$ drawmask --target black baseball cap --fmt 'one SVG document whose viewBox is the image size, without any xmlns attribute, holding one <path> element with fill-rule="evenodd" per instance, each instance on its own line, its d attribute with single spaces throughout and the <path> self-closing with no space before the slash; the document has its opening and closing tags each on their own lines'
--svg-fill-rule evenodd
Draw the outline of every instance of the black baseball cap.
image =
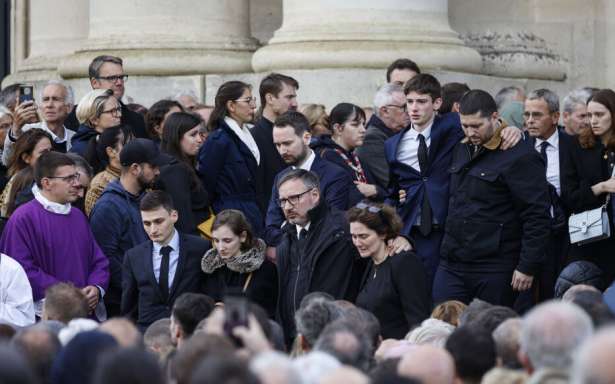
<svg viewBox="0 0 615 384">
<path fill-rule="evenodd" d="M 142 163 L 147 163 L 153 166 L 160 166 L 168 164 L 172 158 L 168 155 L 161 153 L 157 145 L 152 140 L 141 138 L 135 138 L 123 146 L 123 147 L 120 153 L 120 162 L 122 166 L 129 166 L 135 163 L 139 164 Z"/>
</svg>

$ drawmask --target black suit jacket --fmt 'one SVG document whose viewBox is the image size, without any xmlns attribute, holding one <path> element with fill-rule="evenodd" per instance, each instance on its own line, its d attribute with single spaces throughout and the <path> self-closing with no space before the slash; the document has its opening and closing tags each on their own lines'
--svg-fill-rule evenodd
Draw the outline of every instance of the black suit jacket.
<svg viewBox="0 0 615 384">
<path fill-rule="evenodd" d="M 130 317 L 136 321 L 138 327 L 143 330 L 156 320 L 170 316 L 174 301 L 182 294 L 186 292 L 203 293 L 205 276 L 201 269 L 201 259 L 210 246 L 209 242 L 199 237 L 180 233 L 180 248 L 178 264 L 167 302 L 163 300 L 158 284 L 153 272 L 152 241 L 142 243 L 127 251 L 124 258 L 122 288 L 121 314 Z"/>
<path fill-rule="evenodd" d="M 272 135 L 273 123 L 262 116 L 255 124 L 251 131 L 254 139 L 259 149 L 261 156 L 261 163 L 259 167 L 259 176 L 260 182 L 259 184 L 262 189 L 261 197 L 259 203 L 264 213 L 265 213 L 271 198 L 275 176 L 287 166 L 281 157 L 274 144 Z"/>
<path fill-rule="evenodd" d="M 129 109 L 125 104 L 120 101 L 120 104 L 122 109 L 121 124 L 128 126 L 135 137 L 140 138 L 149 138 L 146 131 L 145 122 L 143 116 Z M 74 131 L 77 131 L 80 125 L 76 117 L 77 104 L 67 117 L 64 123 L 65 127 Z"/>
</svg>

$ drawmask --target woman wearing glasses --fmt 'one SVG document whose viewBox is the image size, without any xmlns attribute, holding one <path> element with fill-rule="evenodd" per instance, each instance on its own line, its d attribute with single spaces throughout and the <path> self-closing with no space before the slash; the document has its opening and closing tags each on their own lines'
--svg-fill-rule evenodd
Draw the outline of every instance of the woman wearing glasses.
<svg viewBox="0 0 615 384">
<path fill-rule="evenodd" d="M 350 188 L 349 197 L 349 205 L 352 206 L 365 199 L 380 201 L 384 200 L 385 190 L 376 185 L 372 176 L 362 165 L 354 150 L 362 145 L 366 134 L 365 121 L 365 113 L 360 107 L 349 103 L 341 103 L 332 108 L 329 118 L 330 127 L 333 133 L 332 135 L 322 135 L 314 140 L 311 145 L 314 151 L 324 158 L 340 166 L 350 174 L 354 182 L 354 186 Z"/>
<path fill-rule="evenodd" d="M 253 119 L 256 106 L 250 85 L 239 81 L 231 81 L 223 84 L 218 91 L 215 98 L 215 105 L 208 123 L 210 134 L 207 140 L 200 150 L 198 157 L 198 169 L 202 182 L 208 193 L 215 213 L 219 212 L 225 209 L 236 209 L 243 212 L 257 236 L 261 235 L 264 223 L 263 214 L 258 202 L 260 188 L 258 171 L 261 155 L 254 139 L 247 126 Z"/>
<path fill-rule="evenodd" d="M 106 129 L 120 124 L 122 114 L 120 104 L 113 95 L 113 91 L 108 89 L 95 89 L 88 93 L 80 100 L 76 110 L 76 115 L 80 125 L 76 133 L 71 140 L 71 147 L 70 151 L 78 154 L 86 158 L 91 158 L 96 150 L 96 138 Z"/>
<path fill-rule="evenodd" d="M 360 292 L 356 300 L 357 305 L 373 313 L 380 321 L 382 338 L 402 339 L 416 325 L 429 316 L 431 307 L 426 274 L 422 264 L 413 252 L 407 251 L 388 256 L 387 248 L 390 241 L 395 238 L 402 227 L 401 220 L 391 207 L 385 205 L 360 203 L 347 212 L 352 240 L 361 257 L 371 259 L 362 280 Z"/>
</svg>

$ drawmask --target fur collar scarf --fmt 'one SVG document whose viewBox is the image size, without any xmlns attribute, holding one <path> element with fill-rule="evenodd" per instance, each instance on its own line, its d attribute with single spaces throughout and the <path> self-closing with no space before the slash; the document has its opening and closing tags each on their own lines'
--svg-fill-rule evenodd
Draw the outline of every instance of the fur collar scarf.
<svg viewBox="0 0 615 384">
<path fill-rule="evenodd" d="M 257 245 L 235 257 L 225 260 L 218 253 L 217 249 L 213 248 L 206 252 L 201 261 L 201 267 L 204 272 L 210 274 L 221 267 L 226 265 L 226 267 L 232 271 L 240 273 L 249 273 L 258 269 L 264 261 L 265 257 L 266 243 L 262 240 L 257 238 Z"/>
</svg>

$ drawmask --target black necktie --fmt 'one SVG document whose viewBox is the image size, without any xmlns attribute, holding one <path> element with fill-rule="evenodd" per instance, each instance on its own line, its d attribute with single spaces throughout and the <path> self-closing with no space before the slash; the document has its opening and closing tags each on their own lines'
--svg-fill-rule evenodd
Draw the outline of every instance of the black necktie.
<svg viewBox="0 0 615 384">
<path fill-rule="evenodd" d="M 421 220 L 419 228 L 420 233 L 424 236 L 428 236 L 432 229 L 432 211 L 429 202 L 426 189 L 425 187 L 421 209 Z M 429 164 L 427 147 L 424 136 L 421 134 L 418 135 L 419 142 L 419 146 L 417 155 L 418 157 L 419 165 L 421 169 L 421 174 L 425 176 Z"/>
<path fill-rule="evenodd" d="M 168 299 L 169 289 L 168 285 L 169 274 L 170 254 L 173 249 L 169 246 L 165 246 L 161 248 L 160 253 L 162 256 L 160 267 L 159 284 L 160 290 L 162 294 L 165 303 Z"/>
<path fill-rule="evenodd" d="M 546 166 L 548 163 L 547 152 L 547 148 L 549 145 L 549 143 L 545 141 L 543 141 L 540 145 L 540 154 L 544 161 Z"/>
<path fill-rule="evenodd" d="M 300 230 L 299 235 L 299 240 L 304 240 L 307 236 L 307 230 L 304 228 Z"/>
</svg>

